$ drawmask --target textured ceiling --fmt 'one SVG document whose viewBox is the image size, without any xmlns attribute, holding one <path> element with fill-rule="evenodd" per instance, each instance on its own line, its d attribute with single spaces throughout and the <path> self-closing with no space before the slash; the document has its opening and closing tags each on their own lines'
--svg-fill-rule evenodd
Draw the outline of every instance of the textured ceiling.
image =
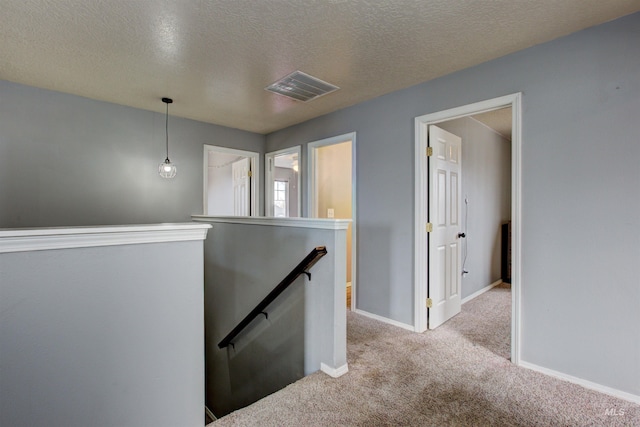
<svg viewBox="0 0 640 427">
<path fill-rule="evenodd" d="M 640 10 L 640 0 L 230 0 L 0 0 L 0 79 L 7 80 L 163 113 L 162 96 L 174 98 L 170 114 L 262 133 L 266 133 L 543 42 Z M 297 69 L 338 86 L 342 89 L 307 104 L 264 91 L 267 85 Z"/>
</svg>

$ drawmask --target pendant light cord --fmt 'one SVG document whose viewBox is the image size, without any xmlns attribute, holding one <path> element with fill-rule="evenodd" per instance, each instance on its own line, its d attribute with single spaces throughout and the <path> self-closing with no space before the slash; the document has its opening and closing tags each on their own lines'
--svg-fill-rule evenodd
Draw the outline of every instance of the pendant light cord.
<svg viewBox="0 0 640 427">
<path fill-rule="evenodd" d="M 169 102 L 167 102 L 166 105 L 166 110 L 165 125 L 166 145 L 166 162 L 169 162 L 169 150 L 168 131 L 168 116 Z"/>
<path fill-rule="evenodd" d="M 169 156 L 169 149 L 168 128 L 168 116 L 169 104 L 173 103 L 173 100 L 170 98 L 162 98 L 162 100 L 166 105 L 165 125 L 166 147 L 166 157 L 165 161 L 166 163 L 170 163 Z"/>
</svg>

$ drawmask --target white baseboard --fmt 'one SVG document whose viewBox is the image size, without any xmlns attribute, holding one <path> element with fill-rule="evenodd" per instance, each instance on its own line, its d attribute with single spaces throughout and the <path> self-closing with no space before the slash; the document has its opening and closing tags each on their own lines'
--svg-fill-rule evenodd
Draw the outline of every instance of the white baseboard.
<svg viewBox="0 0 640 427">
<path fill-rule="evenodd" d="M 361 315 L 395 326 L 414 332 L 415 332 L 415 326 L 407 324 L 390 319 L 358 309 L 357 308 L 354 312 Z"/>
<path fill-rule="evenodd" d="M 638 404 L 640 404 L 640 396 L 636 395 L 616 389 L 596 383 L 543 367 L 524 361 L 520 360 L 518 366 L 520 366 L 535 371 L 563 380 L 580 385 L 586 388 L 590 389 Z"/>
<path fill-rule="evenodd" d="M 469 301 L 488 291 L 494 287 L 502 283 L 502 279 L 500 279 L 496 281 L 485 287 L 462 299 L 461 304 L 464 304 Z"/>
<path fill-rule="evenodd" d="M 208 417 L 214 421 L 218 419 L 217 418 L 209 409 L 205 404 L 205 412 Z"/>
<path fill-rule="evenodd" d="M 334 378 L 337 378 L 347 373 L 348 371 L 348 364 L 345 363 L 343 366 L 336 368 L 332 368 L 325 364 L 321 362 L 320 370 L 330 376 Z"/>
</svg>

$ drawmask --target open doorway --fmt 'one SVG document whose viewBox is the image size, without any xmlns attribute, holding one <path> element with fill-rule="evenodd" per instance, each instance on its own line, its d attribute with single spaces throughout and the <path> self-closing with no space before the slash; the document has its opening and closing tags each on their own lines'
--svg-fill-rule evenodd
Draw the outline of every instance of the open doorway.
<svg viewBox="0 0 640 427">
<path fill-rule="evenodd" d="M 460 212 L 460 234 L 462 238 L 457 239 L 460 246 L 460 262 L 458 278 L 462 312 L 481 313 L 486 322 L 485 333 L 492 339 L 476 343 L 480 345 L 489 344 L 494 352 L 508 359 L 510 355 L 510 323 L 511 313 L 509 261 L 511 210 L 511 139 L 512 111 L 510 106 L 500 109 L 438 123 L 437 127 L 457 136 L 461 141 Z M 472 303 L 475 299 L 488 291 L 492 291 Z M 430 330 L 432 321 L 431 312 L 428 321 Z M 485 310 L 490 305 L 491 311 Z"/>
<path fill-rule="evenodd" d="M 510 244 L 509 226 L 511 219 L 511 106 L 500 109 L 438 123 L 439 127 L 462 138 L 462 161 L 461 196 L 461 227 L 466 237 L 462 240 L 461 295 L 463 304 L 502 282 L 510 283 L 508 256 Z"/>
<path fill-rule="evenodd" d="M 259 165 L 258 158 L 258 153 L 215 146 L 205 145 L 204 150 L 203 214 L 210 216 L 256 216 L 258 212 Z"/>
<path fill-rule="evenodd" d="M 460 233 L 466 235 L 457 241 L 462 248 L 461 255 L 462 261 L 460 270 L 450 273 L 460 275 L 462 300 L 467 302 L 502 282 L 502 223 L 510 224 L 510 244 L 511 317 L 511 362 L 519 364 L 520 288 L 520 260 L 519 241 L 521 221 L 520 194 L 520 162 L 521 150 L 520 127 L 520 94 L 515 94 L 416 118 L 416 175 L 415 190 L 416 210 L 415 293 L 416 303 L 415 318 L 416 332 L 427 330 L 431 307 L 436 303 L 428 297 L 432 292 L 432 272 L 440 267 L 431 263 L 432 253 L 429 243 L 438 237 L 430 231 L 435 228 L 430 222 L 431 196 L 439 190 L 433 188 L 434 180 L 430 175 L 430 157 L 436 149 L 430 149 L 429 133 L 432 126 L 447 129 L 452 134 L 461 134 L 463 142 L 462 159 L 473 157 L 471 164 L 461 166 L 461 181 L 465 186 L 460 189 Z M 491 116 L 508 116 L 510 139 L 510 145 L 508 140 L 489 148 L 471 144 L 474 139 L 469 132 L 474 128 L 488 128 Z M 480 172 L 484 180 L 477 179 Z"/>
<path fill-rule="evenodd" d="M 356 261 L 356 245 L 354 221 L 356 217 L 355 192 L 355 132 L 314 142 L 308 144 L 309 196 L 308 217 L 321 218 L 351 219 L 352 221 L 347 231 L 347 251 L 345 289 L 348 307 L 355 311 L 356 301 Z"/>
<path fill-rule="evenodd" d="M 265 154 L 266 181 L 265 188 L 265 208 L 266 216 L 279 217 L 301 217 L 300 173 L 300 157 L 301 151 L 300 146 L 293 147 Z"/>
</svg>

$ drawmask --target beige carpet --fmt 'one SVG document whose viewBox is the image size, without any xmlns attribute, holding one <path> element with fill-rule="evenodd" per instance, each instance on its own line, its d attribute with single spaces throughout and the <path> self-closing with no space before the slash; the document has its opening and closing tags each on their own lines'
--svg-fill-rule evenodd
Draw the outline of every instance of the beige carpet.
<svg viewBox="0 0 640 427">
<path fill-rule="evenodd" d="M 417 334 L 348 312 L 348 354 L 349 372 L 336 380 L 318 371 L 246 408 L 232 413 L 209 425 L 214 427 L 231 426 L 588 426 L 640 426 L 640 406 L 529 370 L 517 367 L 509 362 L 510 290 L 499 286 L 464 305 L 462 313 L 434 331 Z"/>
</svg>

